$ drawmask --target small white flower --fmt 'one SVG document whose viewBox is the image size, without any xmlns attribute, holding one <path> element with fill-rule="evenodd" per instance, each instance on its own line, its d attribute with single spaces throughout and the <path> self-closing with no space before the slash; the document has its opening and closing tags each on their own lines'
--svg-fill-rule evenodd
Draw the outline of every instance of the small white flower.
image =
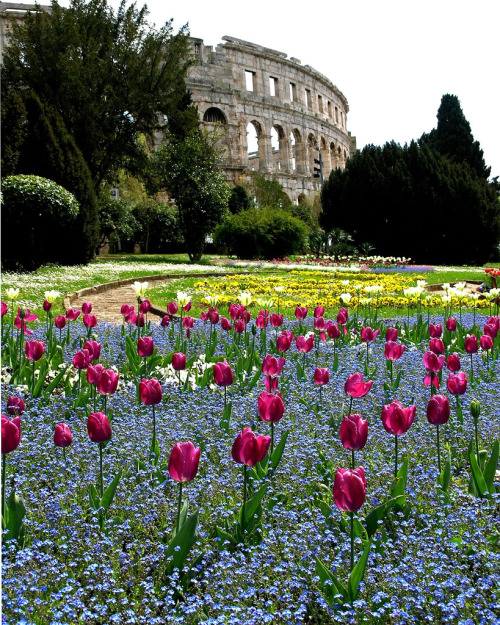
<svg viewBox="0 0 500 625">
<path fill-rule="evenodd" d="M 274 288 L 275 292 L 280 293 L 284 291 L 285 287 L 283 286 L 277 286 L 275 287 Z"/>
<path fill-rule="evenodd" d="M 221 296 L 215 295 L 207 295 L 206 294 L 205 299 L 209 305 L 210 306 L 216 306 L 219 301 L 220 297 Z"/>
<path fill-rule="evenodd" d="M 349 303 L 352 298 L 351 294 L 347 293 L 342 293 L 340 296 L 341 301 L 345 304 L 349 304 Z"/>
</svg>

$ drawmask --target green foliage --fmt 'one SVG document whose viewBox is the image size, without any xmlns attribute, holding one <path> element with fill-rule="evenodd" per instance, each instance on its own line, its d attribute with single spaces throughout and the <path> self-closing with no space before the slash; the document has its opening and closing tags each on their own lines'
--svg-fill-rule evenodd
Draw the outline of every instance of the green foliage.
<svg viewBox="0 0 500 625">
<path fill-rule="evenodd" d="M 121 199 L 116 199 L 104 192 L 99 198 L 98 205 L 99 211 L 100 237 L 99 248 L 107 241 L 111 241 L 132 239 L 139 228 L 139 224 L 133 213 L 133 205 L 125 200 Z"/>
<path fill-rule="evenodd" d="M 237 185 L 231 189 L 231 194 L 229 198 L 228 204 L 228 208 L 231 214 L 235 214 L 247 209 L 251 208 L 253 203 L 252 199 L 246 189 L 241 185 Z"/>
<path fill-rule="evenodd" d="M 304 250 L 308 233 L 308 229 L 304 222 L 284 210 L 252 208 L 230 216 L 226 221 L 216 228 L 214 235 L 216 246 L 227 248 L 230 254 L 236 255 L 240 258 L 270 258 L 287 256 Z"/>
<path fill-rule="evenodd" d="M 138 205 L 134 210 L 134 216 L 139 226 L 135 236 L 135 241 L 140 243 L 141 249 L 144 253 L 162 253 L 174 251 L 181 251 L 183 248 L 183 238 L 180 230 L 178 212 L 175 207 L 150 200 Z"/>
<path fill-rule="evenodd" d="M 493 186 L 475 174 L 468 165 L 454 164 L 424 143 L 421 147 L 414 142 L 404 148 L 393 142 L 380 147 L 369 145 L 347 162 L 345 170 L 333 170 L 321 191 L 323 211 L 320 217 L 321 226 L 328 232 L 337 227 L 353 234 L 355 245 L 369 240 L 381 255 L 409 256 L 419 263 L 452 264 L 483 264 L 495 250 L 500 235 L 499 220 L 499 206 Z M 411 226 L 402 230 L 402 214 Z"/>
<path fill-rule="evenodd" d="M 68 232 L 72 232 L 79 213 L 79 204 L 73 195 L 53 181 L 39 177 L 19 175 L 8 177 L 2 181 L 3 204 L 2 209 L 2 263 L 7 270 L 21 267 L 32 269 L 49 262 L 71 264 L 73 260 L 73 251 L 72 240 L 67 237 Z"/>
<path fill-rule="evenodd" d="M 157 30 L 148 23 L 146 5 L 139 9 L 133 4 L 127 7 L 123 1 L 115 13 L 105 0 L 71 0 L 69 8 L 65 9 L 54 0 L 50 13 L 41 10 L 28 13 L 23 24 L 13 24 L 12 37 L 3 57 L 2 97 L 33 91 L 44 105 L 49 105 L 60 113 L 69 134 L 73 137 L 91 172 L 95 190 L 118 169 L 125 167 L 133 171 L 141 171 L 147 162 L 147 144 L 139 138 L 146 137 L 152 143 L 155 132 L 165 131 L 167 120 L 172 120 L 172 132 L 181 137 L 184 127 L 194 127 L 196 113 L 186 92 L 184 80 L 189 65 L 187 32 L 184 27 L 174 35 L 171 20 Z"/>
<path fill-rule="evenodd" d="M 3 177 L 15 174 L 25 133 L 23 125 L 26 115 L 26 110 L 21 96 L 15 93 L 11 93 L 7 97 L 2 99 L 1 114 L 2 137 L 1 146 L 1 169 Z"/>
<path fill-rule="evenodd" d="M 265 207 L 269 208 L 290 210 L 293 206 L 292 202 L 277 179 L 272 178 L 268 179 L 256 172 L 251 172 L 248 179 L 244 185 L 247 189 L 251 197 L 254 197 L 257 205 L 262 208 Z"/>
<path fill-rule="evenodd" d="M 197 129 L 182 140 L 170 135 L 167 143 L 160 147 L 155 154 L 154 161 L 157 189 L 166 189 L 177 207 L 179 216 L 179 222 L 187 253 L 192 261 L 200 260 L 206 244 L 206 239 L 226 214 L 230 190 L 218 168 L 218 152 L 212 137 Z"/>
<path fill-rule="evenodd" d="M 466 164 L 480 177 L 487 180 L 492 168 L 486 166 L 479 142 L 474 140 L 469 123 L 463 114 L 458 96 L 447 94 L 442 97 L 437 116 L 437 128 L 422 136 L 420 143 L 426 143 L 454 163 L 461 164 Z"/>
<path fill-rule="evenodd" d="M 86 263 L 93 257 L 98 243 L 98 210 L 89 169 L 73 139 L 68 133 L 62 118 L 54 108 L 41 102 L 34 93 L 24 93 L 23 98 L 24 115 L 21 121 L 24 133 L 15 168 L 15 173 L 34 175 L 52 180 L 74 194 L 82 208 L 76 220 L 67 227 L 65 236 L 72 247 L 72 263 Z M 13 99 L 16 94 L 10 94 Z"/>
</svg>

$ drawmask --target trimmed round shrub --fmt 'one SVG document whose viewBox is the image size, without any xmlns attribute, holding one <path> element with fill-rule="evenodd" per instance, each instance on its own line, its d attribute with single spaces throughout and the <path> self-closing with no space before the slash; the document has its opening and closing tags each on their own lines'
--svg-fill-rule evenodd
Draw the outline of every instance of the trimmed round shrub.
<svg viewBox="0 0 500 625">
<path fill-rule="evenodd" d="M 5 178 L 2 182 L 2 264 L 5 269 L 34 269 L 46 263 L 74 264 L 74 257 L 71 233 L 78 217 L 80 206 L 73 194 L 49 179 L 31 175 L 18 175 Z"/>
<path fill-rule="evenodd" d="M 214 235 L 214 240 L 217 247 L 224 248 L 231 254 L 241 258 L 256 258 L 267 259 L 286 256 L 304 251 L 309 230 L 306 224 L 286 211 L 267 208 L 252 208 L 230 216 L 221 224 L 217 226 Z"/>
</svg>

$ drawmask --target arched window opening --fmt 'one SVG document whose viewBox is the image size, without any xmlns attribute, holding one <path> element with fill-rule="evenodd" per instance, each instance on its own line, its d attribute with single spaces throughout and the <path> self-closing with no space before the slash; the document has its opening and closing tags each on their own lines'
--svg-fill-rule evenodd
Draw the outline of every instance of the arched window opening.
<svg viewBox="0 0 500 625">
<path fill-rule="evenodd" d="M 259 166 L 259 136 L 261 133 L 260 125 L 256 122 L 249 122 L 246 127 L 247 143 L 247 149 L 248 165 L 250 169 L 258 170 Z"/>
<path fill-rule="evenodd" d="M 217 123 L 226 124 L 227 122 L 226 118 L 223 112 L 219 109 L 215 107 L 209 107 L 205 112 L 203 119 L 204 122 L 211 123 Z"/>
</svg>

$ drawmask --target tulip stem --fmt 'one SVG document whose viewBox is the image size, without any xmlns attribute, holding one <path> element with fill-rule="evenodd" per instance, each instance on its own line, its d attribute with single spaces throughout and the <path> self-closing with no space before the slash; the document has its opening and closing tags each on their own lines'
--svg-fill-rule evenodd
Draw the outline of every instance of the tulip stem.
<svg viewBox="0 0 500 625">
<path fill-rule="evenodd" d="M 63 457 L 64 463 L 66 466 L 66 447 L 63 447 Z"/>
<path fill-rule="evenodd" d="M 242 517 L 242 531 L 243 541 L 244 543 L 245 529 L 245 507 L 247 495 L 247 475 L 246 466 L 247 465 L 243 464 L 243 471 L 244 481 L 243 494 Z"/>
<path fill-rule="evenodd" d="M 440 474 L 441 472 L 441 466 L 440 447 L 439 428 L 439 424 L 437 424 L 437 443 L 438 463 L 438 468 Z"/>
<path fill-rule="evenodd" d="M 177 512 L 176 529 L 176 534 L 180 533 L 179 532 L 180 526 L 180 518 L 182 499 L 182 489 L 183 483 L 179 481 L 179 485 L 178 506 Z"/>
<path fill-rule="evenodd" d="M 369 361 L 369 342 L 367 342 L 366 345 L 366 366 L 368 369 Z"/>
<path fill-rule="evenodd" d="M 473 355 L 471 351 L 470 355 L 471 365 L 471 373 L 470 378 L 471 376 L 471 381 L 472 383 L 474 379 L 473 366 Z"/>
<path fill-rule="evenodd" d="M 35 386 L 35 362 L 33 359 L 32 364 L 32 394 L 34 394 Z"/>
<path fill-rule="evenodd" d="M 479 463 L 478 446 L 479 448 L 478 441 L 478 420 L 476 417 L 474 420 L 475 431 L 475 435 L 476 453 L 476 457 Z"/>
<path fill-rule="evenodd" d="M 225 411 L 227 403 L 227 388 L 228 387 L 224 386 L 224 411 Z"/>
<path fill-rule="evenodd" d="M 271 421 L 271 437 L 270 454 L 270 458 L 272 457 L 274 445 L 274 422 Z"/>
<path fill-rule="evenodd" d="M 1 510 L 2 514 L 2 519 L 4 515 L 5 505 L 5 500 L 6 478 L 6 454 L 2 454 L 2 506 Z"/>
<path fill-rule="evenodd" d="M 391 386 L 391 390 L 392 392 L 393 384 L 393 361 L 391 360 L 389 360 L 390 368 L 390 376 Z"/>
<path fill-rule="evenodd" d="M 351 521 L 350 536 L 351 547 L 350 560 L 350 572 L 352 573 L 354 566 L 354 513 L 350 512 Z"/>
<path fill-rule="evenodd" d="M 156 427 L 155 410 L 155 406 L 153 403 L 152 407 L 153 417 L 153 428 L 152 449 L 152 453 L 154 460 L 156 457 Z"/>
<path fill-rule="evenodd" d="M 351 452 L 352 470 L 356 469 L 355 468 L 355 456 L 354 449 L 352 449 Z"/>
<path fill-rule="evenodd" d="M 103 443 L 101 441 L 99 444 L 100 465 L 100 490 L 101 498 L 102 500 L 104 488 L 103 487 L 103 468 L 102 451 L 102 447 Z"/>
<path fill-rule="evenodd" d="M 395 436 L 395 478 L 397 478 L 398 468 L 398 437 L 396 434 Z"/>
</svg>

